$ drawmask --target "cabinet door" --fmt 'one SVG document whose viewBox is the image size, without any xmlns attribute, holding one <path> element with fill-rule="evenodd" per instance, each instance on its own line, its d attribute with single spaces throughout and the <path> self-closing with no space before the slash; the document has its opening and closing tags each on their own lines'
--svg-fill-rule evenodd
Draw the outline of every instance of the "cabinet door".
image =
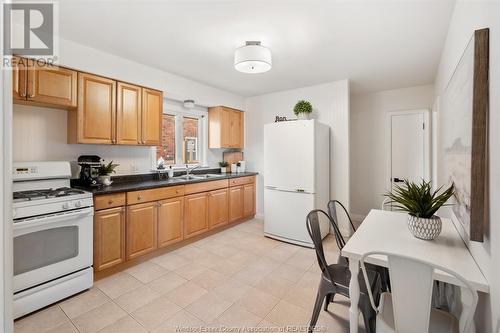
<svg viewBox="0 0 500 333">
<path fill-rule="evenodd" d="M 157 202 L 153 202 L 149 203 L 127 206 L 126 241 L 127 258 L 131 259 L 153 251 L 157 246 Z"/>
<path fill-rule="evenodd" d="M 222 189 L 209 192 L 208 197 L 208 211 L 209 227 L 212 228 L 229 223 L 228 222 L 228 201 L 229 203 L 228 194 L 228 189 Z"/>
<path fill-rule="evenodd" d="M 30 70 L 28 71 L 27 86 L 27 97 L 29 101 L 47 104 L 50 106 L 66 108 L 72 108 L 77 106 L 77 72 L 72 70 L 55 66 L 40 66 L 36 61 L 30 60 Z"/>
<path fill-rule="evenodd" d="M 159 202 L 158 213 L 158 247 L 166 246 L 181 240 L 183 239 L 183 233 L 184 199 L 183 197 L 174 198 L 165 200 Z"/>
<path fill-rule="evenodd" d="M 78 100 L 78 122 L 77 126 L 78 136 L 78 143 L 99 144 L 111 144 L 115 143 L 116 107 L 115 103 L 116 91 L 116 81 L 85 73 L 78 73 L 78 85 L 79 89 Z"/>
<path fill-rule="evenodd" d="M 154 90 L 143 88 L 142 93 L 142 99 L 143 101 L 141 122 L 142 128 L 141 143 L 147 145 L 159 145 L 160 140 L 162 112 L 163 112 L 163 96 L 162 92 Z"/>
<path fill-rule="evenodd" d="M 243 186 L 229 187 L 229 222 L 237 221 L 243 218 Z"/>
<path fill-rule="evenodd" d="M 119 207 L 95 212 L 94 219 L 94 270 L 99 271 L 121 263 L 125 261 L 125 207 Z"/>
<path fill-rule="evenodd" d="M 141 126 L 142 104 L 142 88 L 140 87 L 120 82 L 117 82 L 117 99 L 116 130 L 116 144 L 135 145 L 141 144 Z"/>
<path fill-rule="evenodd" d="M 12 57 L 12 61 L 13 95 L 14 100 L 27 100 L 27 93 L 26 89 L 27 81 L 27 73 L 28 59 L 16 57 Z"/>
<path fill-rule="evenodd" d="M 185 216 L 185 239 L 202 233 L 208 230 L 208 197 L 207 193 L 199 193 L 190 195 L 184 197 L 185 211 L 184 218 Z"/>
<path fill-rule="evenodd" d="M 243 127 L 242 120 L 242 112 L 234 110 L 231 110 L 230 113 L 229 137 L 230 142 L 229 146 L 232 148 L 243 148 L 243 143 L 242 136 L 243 132 L 242 125 Z"/>
<path fill-rule="evenodd" d="M 256 193 L 255 188 L 255 184 L 251 183 L 253 184 L 247 184 L 243 186 L 243 216 L 245 217 L 249 217 L 255 215 L 255 195 Z"/>
</svg>

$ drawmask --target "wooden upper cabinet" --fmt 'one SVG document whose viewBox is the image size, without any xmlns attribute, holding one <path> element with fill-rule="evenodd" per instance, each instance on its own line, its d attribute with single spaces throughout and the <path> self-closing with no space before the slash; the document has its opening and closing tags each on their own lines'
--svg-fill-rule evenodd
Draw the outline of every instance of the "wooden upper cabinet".
<svg viewBox="0 0 500 333">
<path fill-rule="evenodd" d="M 228 201 L 229 203 L 228 194 L 228 189 L 226 188 L 224 189 L 212 191 L 208 193 L 208 212 L 209 228 L 213 228 L 218 226 L 223 225 L 228 223 Z"/>
<path fill-rule="evenodd" d="M 94 270 L 98 271 L 121 263 L 125 261 L 125 207 L 120 207 L 116 208 L 107 209 L 95 212 L 94 219 Z"/>
<path fill-rule="evenodd" d="M 13 57 L 13 97 L 14 101 L 21 101 L 30 102 L 39 105 L 60 108 L 75 108 L 77 105 L 77 72 L 72 70 L 56 66 L 43 65 L 32 59 Z"/>
<path fill-rule="evenodd" d="M 256 190 L 255 185 L 256 184 L 252 183 L 250 184 L 243 185 L 243 216 L 246 217 L 250 217 L 256 214 Z"/>
<path fill-rule="evenodd" d="M 243 202 L 244 198 L 243 193 L 243 186 L 229 187 L 229 222 L 237 221 L 243 218 Z"/>
<path fill-rule="evenodd" d="M 243 148 L 243 112 L 238 111 L 234 110 L 231 110 L 229 118 L 230 118 L 229 133 L 230 142 L 229 144 L 231 148 Z"/>
<path fill-rule="evenodd" d="M 126 247 L 127 259 L 132 259 L 153 251 L 157 248 L 157 203 L 155 202 L 127 206 L 126 235 Z"/>
<path fill-rule="evenodd" d="M 78 106 L 76 116 L 74 112 L 68 112 L 68 142 L 73 143 L 96 144 L 112 144 L 116 142 L 116 81 L 107 78 L 85 73 L 78 73 Z"/>
<path fill-rule="evenodd" d="M 13 64 L 12 68 L 13 88 L 13 98 L 15 101 L 20 100 L 27 100 L 27 93 L 26 89 L 27 81 L 28 59 L 24 58 L 16 57 L 12 57 Z"/>
<path fill-rule="evenodd" d="M 163 93 L 152 89 L 142 88 L 142 113 L 141 122 L 142 126 L 141 143 L 145 145 L 152 145 L 154 146 L 159 145 L 161 133 L 161 127 L 163 108 Z"/>
<path fill-rule="evenodd" d="M 158 247 L 166 246 L 182 240 L 183 238 L 184 205 L 184 198 L 182 197 L 175 198 L 164 200 L 159 202 L 158 211 Z"/>
<path fill-rule="evenodd" d="M 141 133 L 142 99 L 142 88 L 134 85 L 118 82 L 117 85 L 117 95 L 116 118 L 116 144 L 137 145 L 142 143 Z"/>
<path fill-rule="evenodd" d="M 244 146 L 243 136 L 244 138 L 244 113 L 238 110 L 221 106 L 209 108 L 208 113 L 209 141 L 209 148 L 238 148 L 242 149 Z"/>
<path fill-rule="evenodd" d="M 202 233 L 208 230 L 208 194 L 205 192 L 196 194 L 188 195 L 184 197 L 184 205 L 185 230 L 184 234 L 185 238 L 188 238 Z"/>
<path fill-rule="evenodd" d="M 49 106 L 65 108 L 73 108 L 77 106 L 77 71 L 55 66 L 40 66 L 37 61 L 30 60 L 30 70 L 28 70 L 27 85 L 27 100 Z"/>
</svg>

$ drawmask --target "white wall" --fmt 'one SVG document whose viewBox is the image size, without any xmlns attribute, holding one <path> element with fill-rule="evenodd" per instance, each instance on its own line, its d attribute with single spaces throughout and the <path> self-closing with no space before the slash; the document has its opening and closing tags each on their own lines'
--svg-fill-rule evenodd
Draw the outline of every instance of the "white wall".
<svg viewBox="0 0 500 333">
<path fill-rule="evenodd" d="M 276 115 L 285 116 L 291 119 L 295 118 L 293 108 L 297 101 L 302 99 L 309 100 L 313 106 L 312 117 L 330 126 L 331 142 L 330 146 L 331 174 L 331 186 L 330 190 L 331 198 L 335 198 L 343 202 L 349 207 L 349 80 L 343 80 L 334 82 L 247 98 L 245 109 L 245 159 L 249 170 L 259 172 L 257 188 L 257 215 L 262 217 L 264 213 L 263 208 L 263 168 L 264 164 L 263 157 L 263 125 L 274 121 Z"/>
<path fill-rule="evenodd" d="M 490 27 L 490 85 L 489 142 L 490 198 L 490 220 L 484 243 L 470 242 L 469 246 L 470 250 L 490 284 L 490 296 L 481 297 L 480 306 L 477 312 L 476 322 L 477 326 L 477 332 L 492 333 L 500 333 L 500 204 L 500 135 L 500 7 L 500 1 L 470 1 L 458 0 L 453 12 L 445 45 L 442 54 L 436 81 L 436 95 L 438 96 L 442 94 L 474 30 L 486 27 Z"/>
<path fill-rule="evenodd" d="M 373 208 L 380 208 L 383 199 L 382 194 L 386 191 L 387 181 L 387 161 L 389 153 L 386 146 L 386 133 L 387 129 L 386 114 L 390 111 L 395 111 L 430 108 L 432 104 L 434 93 L 434 85 L 419 86 L 351 96 L 351 193 L 351 211 L 353 218 L 359 221 Z"/>
<path fill-rule="evenodd" d="M 136 84 L 157 89 L 163 91 L 165 97 L 178 100 L 193 99 L 198 105 L 207 106 L 223 105 L 240 109 L 244 107 L 244 98 L 238 95 L 228 92 L 170 73 L 153 68 L 146 64 L 142 64 L 111 54 L 95 49 L 64 39 L 60 39 L 60 64 L 80 70 L 89 72 Z"/>
</svg>

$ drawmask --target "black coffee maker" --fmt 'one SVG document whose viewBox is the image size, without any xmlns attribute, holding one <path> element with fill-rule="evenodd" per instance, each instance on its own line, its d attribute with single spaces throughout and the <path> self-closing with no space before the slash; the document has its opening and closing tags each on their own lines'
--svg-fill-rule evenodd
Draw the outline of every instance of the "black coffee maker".
<svg viewBox="0 0 500 333">
<path fill-rule="evenodd" d="M 101 162 L 101 157 L 94 155 L 83 155 L 78 157 L 78 165 L 81 167 L 80 172 L 80 181 L 82 185 L 87 186 L 99 186 L 98 180 L 99 174 L 98 170 L 100 166 Z"/>
</svg>

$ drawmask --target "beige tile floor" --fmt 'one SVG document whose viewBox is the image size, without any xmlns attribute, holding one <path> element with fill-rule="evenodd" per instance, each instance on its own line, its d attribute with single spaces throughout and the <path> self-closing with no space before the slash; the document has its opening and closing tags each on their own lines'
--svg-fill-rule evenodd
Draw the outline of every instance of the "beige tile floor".
<svg viewBox="0 0 500 333">
<path fill-rule="evenodd" d="M 151 260 L 99 281 L 89 290 L 16 321 L 15 333 L 96 332 L 136 333 L 147 332 L 182 332 L 179 328 L 195 328 L 186 332 L 201 332 L 200 326 L 218 329 L 231 327 L 269 327 L 264 332 L 279 332 L 281 327 L 307 325 L 312 311 L 320 274 L 314 251 L 263 237 L 263 223 L 259 220 L 251 220 Z M 317 326 L 321 332 L 348 332 L 348 300 L 339 296 L 330 306 L 328 312 L 322 311 Z M 325 251 L 330 262 L 337 261 L 338 251 L 334 239 L 330 237 L 325 240 Z"/>
</svg>

